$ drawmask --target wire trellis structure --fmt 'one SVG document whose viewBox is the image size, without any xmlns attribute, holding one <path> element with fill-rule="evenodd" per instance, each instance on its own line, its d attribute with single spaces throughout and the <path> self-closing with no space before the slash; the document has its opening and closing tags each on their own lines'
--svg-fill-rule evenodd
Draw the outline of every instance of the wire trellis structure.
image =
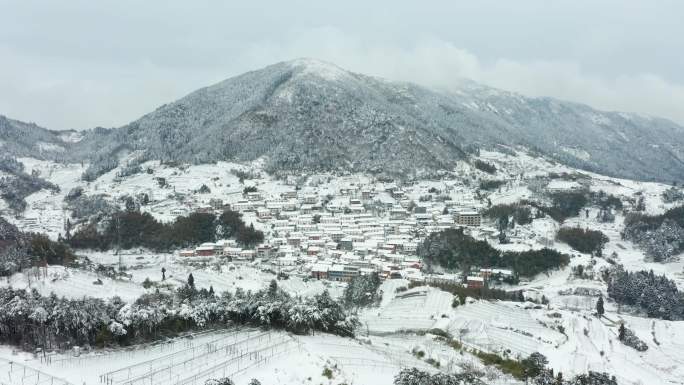
<svg viewBox="0 0 684 385">
<path fill-rule="evenodd" d="M 140 355 L 147 355 L 177 350 L 179 346 L 183 348 L 190 348 L 198 344 L 202 344 L 196 340 L 227 331 L 227 329 L 214 329 L 206 331 L 184 335 L 169 340 L 135 345 L 131 347 L 100 352 L 93 354 L 84 354 L 79 356 L 67 357 L 48 354 L 39 356 L 41 364 L 50 365 L 58 365 L 62 367 L 79 366 L 92 362 L 106 360 L 113 360 L 123 358 L 133 358 Z"/>
<path fill-rule="evenodd" d="M 248 368 L 264 364 L 274 357 L 297 347 L 298 343 L 294 338 L 286 334 L 252 329 L 248 330 L 239 330 L 212 341 L 166 355 L 108 372 L 100 376 L 100 383 L 109 385 L 201 384 L 210 376 L 230 377 Z"/>
<path fill-rule="evenodd" d="M 51 375 L 41 371 L 13 361 L 2 359 L 0 357 L 0 384 L 5 385 L 73 385 L 65 380 Z"/>
</svg>

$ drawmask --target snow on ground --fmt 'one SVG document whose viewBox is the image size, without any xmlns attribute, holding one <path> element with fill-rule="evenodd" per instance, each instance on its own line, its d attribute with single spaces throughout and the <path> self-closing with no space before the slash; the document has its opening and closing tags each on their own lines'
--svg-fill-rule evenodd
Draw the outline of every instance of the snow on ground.
<svg viewBox="0 0 684 385">
<path fill-rule="evenodd" d="M 126 273 L 130 275 L 130 282 L 140 285 L 147 279 L 155 283 L 162 283 L 176 287 L 183 286 L 186 282 L 188 277 L 192 272 L 196 287 L 200 289 L 213 287 L 216 293 L 227 291 L 233 293 L 238 288 L 247 291 L 257 291 L 266 287 L 272 280 L 276 279 L 276 275 L 271 272 L 263 271 L 255 265 L 247 263 L 219 263 L 218 258 L 208 257 L 179 257 L 173 254 L 154 253 L 142 250 L 136 251 L 121 251 L 121 261 L 127 268 Z M 322 293 L 326 288 L 333 297 L 340 297 L 344 288 L 344 284 L 322 280 L 305 279 L 296 275 L 291 275 L 288 279 L 278 280 L 278 286 L 293 296 L 310 296 Z M 89 251 L 85 253 L 92 263 L 114 266 L 118 266 L 119 256 L 112 252 L 101 252 Z M 162 282 L 162 267 L 166 269 L 166 281 Z"/>
<path fill-rule="evenodd" d="M 396 294 L 393 299 L 380 308 L 373 308 L 367 309 L 361 314 L 360 319 L 365 328 L 374 334 L 389 334 L 401 331 L 423 331 L 430 330 L 443 315 L 445 311 L 450 311 L 453 296 L 441 290 L 419 287 Z"/>
<path fill-rule="evenodd" d="M 0 348 L 0 382 L 19 379 L 23 374 L 22 365 L 65 380 L 73 384 L 95 384 L 105 380 L 112 384 L 165 384 L 174 383 L 203 384 L 207 378 L 232 377 L 237 384 L 245 384 L 252 378 L 257 378 L 264 384 L 283 385 L 313 383 L 340 384 L 369 384 L 390 385 L 394 376 L 402 367 L 415 366 L 431 370 L 430 366 L 413 356 L 410 352 L 381 344 L 376 345 L 330 335 L 294 336 L 283 332 L 252 329 L 239 329 L 220 332 L 204 333 L 194 337 L 180 339 L 136 349 L 124 349 L 95 354 L 85 354 L 77 357 L 59 354 L 49 355 L 49 359 L 25 353 L 17 353 L 6 347 Z M 332 370 L 332 380 L 322 375 L 325 368 Z M 12 373 L 6 364 L 7 360 L 17 362 Z"/>
<path fill-rule="evenodd" d="M 80 178 L 87 165 L 73 164 L 63 164 L 29 158 L 17 159 L 24 164 L 26 172 L 30 173 L 34 170 L 39 172 L 40 177 L 60 187 L 60 192 L 56 193 L 46 190 L 41 190 L 31 195 L 26 198 L 27 208 L 20 219 L 8 215 L 7 218 L 21 229 L 27 231 L 44 233 L 53 239 L 57 238 L 58 234 L 64 233 L 64 224 L 67 218 L 64 209 L 64 197 L 72 188 L 82 184 Z"/>
<path fill-rule="evenodd" d="M 35 268 L 29 271 L 21 272 L 0 280 L 0 286 L 18 289 L 35 289 L 41 294 L 47 296 L 53 293 L 60 297 L 78 299 L 87 296 L 99 298 L 110 298 L 114 296 L 119 296 L 125 301 L 133 301 L 146 292 L 141 285 L 123 280 L 115 280 L 86 271 L 78 269 L 67 268 L 60 266 L 50 266 L 46 268 Z M 102 284 L 94 284 L 99 279 Z"/>
<path fill-rule="evenodd" d="M 473 301 L 452 309 L 453 295 L 431 288 L 400 289 L 408 286 L 407 280 L 388 280 L 382 284 L 383 297 L 378 307 L 360 310 L 361 326 L 357 340 L 321 334 L 313 336 L 292 336 L 285 333 L 248 330 L 206 333 L 173 342 L 86 356 L 53 355 L 50 365 L 25 353 L 14 353 L 9 347 L 0 347 L 0 383 L 7 382 L 7 359 L 76 383 L 98 383 L 101 374 L 129 367 L 146 383 L 170 383 L 190 377 L 198 384 L 209 374 L 231 374 L 239 385 L 254 377 L 266 384 L 389 384 L 400 368 L 415 366 L 425 370 L 437 370 L 425 361 L 428 357 L 442 363 L 441 370 L 458 371 L 462 365 L 482 365 L 472 355 L 454 350 L 429 332 L 445 331 L 461 341 L 466 347 L 523 357 L 537 350 L 546 355 L 555 371 L 562 371 L 566 378 L 588 370 L 605 371 L 617 375 L 620 384 L 684 384 L 684 361 L 680 358 L 684 348 L 684 322 L 663 321 L 620 314 L 612 301 L 606 300 L 606 318 L 593 317 L 597 292 L 606 297 L 605 284 L 599 280 L 573 278 L 571 267 L 594 265 L 593 272 L 608 266 L 608 261 L 580 253 L 554 239 L 559 226 L 575 226 L 600 230 L 609 237 L 603 255 L 617 254 L 616 260 L 630 270 L 648 269 L 671 278 L 684 290 L 684 260 L 664 264 L 646 261 L 643 252 L 619 236 L 625 219 L 619 212 L 614 223 L 598 223 L 595 208 L 588 213 L 559 224 L 547 217 L 509 231 L 510 244 L 501 245 L 495 240 L 498 231 L 491 222 L 469 232 L 478 239 L 488 239 L 494 247 L 505 250 L 551 247 L 572 256 L 569 267 L 537 276 L 510 289 L 523 289 L 527 297 L 549 299 L 549 306 L 504 302 Z M 146 172 L 119 179 L 118 168 L 87 184 L 79 180 L 87 165 L 63 165 L 26 158 L 20 159 L 28 171 L 37 170 L 43 178 L 62 187 L 59 193 L 40 191 L 27 198 L 28 208 L 22 218 L 7 218 L 24 230 L 45 232 L 55 239 L 63 230 L 67 214 L 63 207 L 64 197 L 72 187 L 83 186 L 87 195 L 104 194 L 113 201 L 143 192 L 150 196 L 151 204 L 142 208 L 161 220 L 168 221 L 207 204 L 214 197 L 231 204 L 243 199 L 242 188 L 253 185 L 270 196 L 295 188 L 262 172 L 258 178 L 241 183 L 231 170 L 260 171 L 260 162 L 245 165 L 223 162 L 215 164 L 173 167 L 149 161 L 141 166 Z M 254 264 L 219 263 L 213 258 L 186 258 L 143 250 L 129 250 L 116 254 L 112 252 L 80 251 L 94 266 L 126 266 L 127 278 L 113 279 L 89 270 L 52 266 L 22 273 L 0 280 L 0 285 L 27 288 L 73 298 L 87 295 L 104 298 L 116 295 L 129 302 L 151 289 L 141 287 L 146 278 L 160 286 L 162 267 L 166 269 L 166 288 L 182 286 L 191 272 L 199 289 L 213 287 L 215 291 L 260 290 L 276 276 Z M 480 158 L 497 165 L 497 173 L 490 178 L 507 179 L 508 183 L 486 197 L 494 204 L 508 204 L 534 197 L 533 188 L 527 185 L 529 177 L 578 172 L 573 168 L 518 152 L 513 155 L 482 150 Z M 405 187 L 406 196 L 417 203 L 423 195 L 444 195 L 458 206 L 487 207 L 475 194 L 476 178 L 481 172 L 460 161 L 456 180 L 424 181 Z M 661 200 L 664 184 L 631 181 L 579 171 L 587 177 L 589 189 L 627 198 L 643 195 L 647 213 L 658 214 L 673 206 Z M 300 194 L 331 195 L 337 206 L 344 207 L 350 198 L 337 195 L 342 187 L 373 185 L 370 177 L 359 175 L 335 176 L 325 174 L 310 176 Z M 295 267 L 287 280 L 278 281 L 278 285 L 293 296 L 311 296 L 327 289 L 335 298 L 342 294 L 344 284 L 312 280 Z M 624 321 L 650 348 L 641 353 L 620 343 L 616 337 L 619 321 Z M 245 213 L 244 220 L 267 233 L 271 230 L 251 213 Z M 400 203 L 381 187 L 376 199 L 391 205 Z M 432 209 L 438 216 L 447 204 L 433 201 Z M 112 374 L 115 384 L 125 382 L 123 371 Z M 325 367 L 332 369 L 332 381 L 322 376 Z M 159 188 L 156 177 L 166 179 L 169 187 Z M 211 191 L 205 194 L 195 193 L 204 183 Z M 491 384 L 516 383 L 509 377 Z M 417 350 L 426 353 L 422 360 L 411 353 Z M 176 366 L 187 360 L 183 371 Z M 580 287 L 585 293 L 572 292 Z"/>
<path fill-rule="evenodd" d="M 552 346 L 558 344 L 563 340 L 563 336 L 558 332 L 539 323 L 531 317 L 528 311 L 517 306 L 512 306 L 502 303 L 495 303 L 484 301 L 480 301 L 466 306 L 459 306 L 454 312 L 452 321 L 448 324 L 447 329 L 450 334 L 459 336 L 465 344 L 472 346 L 480 350 L 489 351 L 499 351 L 510 350 L 513 354 L 525 357 L 536 351 L 540 351 L 546 345 Z"/>
<path fill-rule="evenodd" d="M 564 223 L 563 227 L 575 227 L 588 228 L 601 231 L 609 238 L 609 242 L 604 246 L 603 254 L 606 256 L 617 254 L 616 262 L 624 265 L 627 270 L 653 270 L 655 274 L 661 275 L 665 275 L 676 282 L 680 290 L 684 290 L 684 258 L 684 254 L 680 256 L 679 260 L 665 263 L 652 262 L 645 258 L 643 251 L 639 250 L 632 242 L 622 239 L 620 234 L 624 224 L 624 215 L 618 214 L 614 223 L 603 223 L 596 220 L 596 209 L 589 209 L 589 216 L 583 215 L 579 217 L 569 219 Z M 578 252 L 570 250 L 573 254 L 579 254 Z M 597 259 L 598 262 L 602 261 Z"/>
<path fill-rule="evenodd" d="M 586 371 L 588 370 L 609 372 L 615 374 L 620 384 L 684 384 L 684 362 L 681 357 L 682 340 L 676 336 L 684 332 L 684 323 L 622 316 L 609 312 L 600 320 L 586 312 L 561 311 L 555 311 L 561 315 L 560 320 L 568 337 L 566 342 L 556 347 L 546 347 L 540 351 L 548 357 L 551 365 L 556 370 L 565 373 Z M 645 352 L 639 352 L 622 344 L 617 338 L 618 323 L 609 321 L 623 319 L 627 326 L 635 332 L 650 348 Z M 537 317 L 547 322 L 551 320 L 542 310 L 536 312 Z M 650 330 L 654 330 L 659 344 L 654 343 Z M 557 322 L 558 318 L 552 318 Z"/>
</svg>

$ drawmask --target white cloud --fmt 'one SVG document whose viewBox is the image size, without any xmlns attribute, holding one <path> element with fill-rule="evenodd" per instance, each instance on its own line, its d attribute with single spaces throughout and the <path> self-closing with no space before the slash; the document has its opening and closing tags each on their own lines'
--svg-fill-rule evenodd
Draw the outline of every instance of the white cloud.
<svg viewBox="0 0 684 385">
<path fill-rule="evenodd" d="M 671 83 L 652 73 L 619 74 L 613 77 L 593 75 L 586 73 L 578 62 L 566 61 L 552 61 L 534 60 L 525 62 L 502 58 L 487 65 L 474 54 L 440 39 L 426 38 L 416 42 L 409 47 L 384 44 L 370 45 L 332 28 L 322 28 L 309 31 L 286 45 L 259 45 L 252 47 L 247 56 L 256 63 L 266 64 L 275 61 L 304 56 L 310 56 L 329 61 L 354 71 L 384 77 L 395 80 L 408 81 L 434 87 L 457 88 L 464 77 L 490 86 L 531 96 L 546 96 L 586 104 L 598 109 L 640 113 L 668 118 L 684 124 L 684 85 Z"/>
</svg>

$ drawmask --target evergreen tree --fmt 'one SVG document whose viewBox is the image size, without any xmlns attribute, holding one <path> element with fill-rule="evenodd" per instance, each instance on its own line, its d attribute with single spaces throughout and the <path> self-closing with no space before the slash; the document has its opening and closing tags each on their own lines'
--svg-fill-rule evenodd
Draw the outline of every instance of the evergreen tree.
<svg viewBox="0 0 684 385">
<path fill-rule="evenodd" d="M 270 284 L 269 285 L 268 293 L 269 297 L 274 298 L 276 295 L 278 291 L 278 286 L 276 280 L 271 280 Z"/>
<path fill-rule="evenodd" d="M 508 242 L 507 235 L 506 237 L 506 232 L 502 230 L 499 234 L 498 237 L 500 245 L 501 244 L 507 244 Z"/>
<path fill-rule="evenodd" d="M 596 308 L 597 314 L 599 318 L 603 316 L 604 312 L 604 303 L 602 295 L 597 301 L 596 306 Z"/>
<path fill-rule="evenodd" d="M 542 354 L 538 352 L 533 352 L 530 356 L 526 358 L 521 362 L 525 369 L 525 373 L 527 377 L 533 378 L 539 376 L 543 371 L 548 363 L 548 359 Z"/>
<path fill-rule="evenodd" d="M 505 231 L 505 229 L 507 229 L 509 223 L 509 219 L 508 215 L 500 216 L 497 222 L 498 229 L 501 231 Z"/>
<path fill-rule="evenodd" d="M 516 296 L 517 294 L 517 300 L 520 302 L 525 302 L 525 299 L 524 294 L 522 290 L 518 290 Z"/>
<path fill-rule="evenodd" d="M 195 284 L 194 277 L 192 273 L 190 273 L 187 279 L 187 283 L 188 287 L 189 287 L 193 290 L 195 290 Z"/>
<path fill-rule="evenodd" d="M 624 324 L 625 323 L 620 323 L 618 337 L 620 341 L 624 341 L 625 337 L 626 330 Z"/>
<path fill-rule="evenodd" d="M 380 297 L 378 291 L 381 282 L 378 274 L 375 272 L 373 273 L 354 277 L 348 284 L 343 293 L 344 303 L 350 308 L 355 307 L 357 308 L 367 306 L 379 301 Z"/>
<path fill-rule="evenodd" d="M 563 378 L 562 372 L 558 372 L 556 378 L 556 380 L 555 385 L 564 385 Z"/>
<path fill-rule="evenodd" d="M 129 196 L 127 196 L 125 202 L 125 207 L 127 212 L 132 212 L 137 211 L 137 206 L 133 198 Z"/>
<path fill-rule="evenodd" d="M 636 306 L 650 317 L 671 320 L 679 320 L 684 318 L 684 297 L 673 281 L 664 276 L 656 276 L 650 272 L 645 271 L 627 272 L 622 265 L 617 265 L 609 272 L 607 281 L 608 285 L 608 294 L 619 304 Z"/>
<path fill-rule="evenodd" d="M 166 277 L 165 275 L 166 271 L 165 267 L 162 267 L 161 269 L 162 277 L 162 281 L 165 281 Z"/>
<path fill-rule="evenodd" d="M 71 233 L 72 225 L 69 219 L 67 219 L 65 226 L 65 238 L 67 242 L 71 239 Z"/>
</svg>

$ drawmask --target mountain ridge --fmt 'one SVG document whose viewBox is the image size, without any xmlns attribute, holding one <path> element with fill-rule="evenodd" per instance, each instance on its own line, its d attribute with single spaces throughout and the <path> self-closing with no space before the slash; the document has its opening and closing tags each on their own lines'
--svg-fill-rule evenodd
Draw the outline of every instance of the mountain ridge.
<svg viewBox="0 0 684 385">
<path fill-rule="evenodd" d="M 135 151 L 144 159 L 201 163 L 223 160 L 247 161 L 267 156 L 269 170 L 341 170 L 408 175 L 448 169 L 476 149 L 500 145 L 521 146 L 572 166 L 609 175 L 641 180 L 684 181 L 684 128 L 668 120 L 618 112 L 602 112 L 585 105 L 548 98 L 531 98 L 467 81 L 460 89 L 449 91 L 432 89 L 411 83 L 392 81 L 347 71 L 333 64 L 311 59 L 298 59 L 277 63 L 199 89 L 173 102 L 165 104 L 125 126 L 108 130 L 88 131 L 80 142 L 66 145 L 79 155 L 91 150 L 92 174 L 97 175 L 111 168 L 121 154 Z"/>
</svg>

